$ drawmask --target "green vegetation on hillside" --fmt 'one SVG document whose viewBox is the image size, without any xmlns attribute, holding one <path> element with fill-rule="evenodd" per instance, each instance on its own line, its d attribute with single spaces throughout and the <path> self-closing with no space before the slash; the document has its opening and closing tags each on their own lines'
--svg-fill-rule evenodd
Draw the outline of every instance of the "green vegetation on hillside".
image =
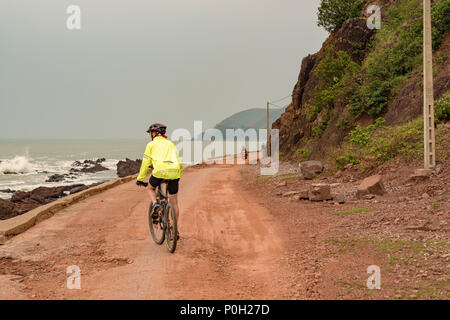
<svg viewBox="0 0 450 320">
<path fill-rule="evenodd" d="M 391 97 L 413 71 L 421 72 L 422 61 L 423 13 L 421 0 L 400 0 L 395 6 L 384 12 L 382 27 L 375 35 L 371 45 L 371 49 L 362 65 L 361 73 L 358 78 L 360 82 L 356 81 L 350 99 L 351 104 L 350 111 L 356 116 L 366 113 L 375 117 L 380 115 L 387 111 L 387 107 Z M 432 4 L 433 26 L 433 47 L 435 51 L 439 49 L 445 36 L 450 30 L 450 0 L 442 0 Z"/>
<path fill-rule="evenodd" d="M 387 107 L 391 93 L 397 88 L 401 86 L 413 69 L 421 65 L 422 53 L 422 1 L 416 0 L 400 0 L 398 4 L 385 13 L 386 17 L 383 22 L 382 27 L 375 35 L 372 45 L 372 49 L 369 53 L 363 65 L 364 72 L 361 85 L 356 87 L 351 98 L 352 103 L 350 109 L 351 113 L 357 116 L 365 112 L 372 116 L 378 116 L 387 111 Z"/>
<path fill-rule="evenodd" d="M 433 49 L 436 50 L 441 47 L 441 45 L 444 39 L 446 34 L 450 31 L 450 0 L 441 0 L 438 2 L 433 3 L 432 19 L 433 27 L 432 33 L 433 39 Z"/>
<path fill-rule="evenodd" d="M 436 124 L 440 122 L 450 120 L 450 92 L 448 92 L 448 93 L 435 103 L 435 122 Z"/>
<path fill-rule="evenodd" d="M 377 166 L 382 164 L 399 155 L 404 155 L 407 161 L 420 157 L 423 149 L 423 120 L 419 119 L 409 122 L 401 126 L 392 127 L 384 125 L 384 119 L 380 118 L 373 124 L 363 128 L 357 124 L 355 129 L 351 131 L 344 147 L 336 151 L 332 156 L 338 168 L 342 170 L 348 163 L 357 164 L 361 164 L 362 170 L 370 170 Z"/>
<path fill-rule="evenodd" d="M 333 46 L 329 46 L 327 49 L 325 58 L 320 61 L 314 73 L 319 80 L 319 90 L 316 90 L 314 98 L 314 106 L 308 110 L 308 117 L 310 121 L 314 121 L 322 110 L 331 110 L 334 106 L 337 98 L 344 93 L 345 86 L 347 86 L 352 75 L 360 70 L 359 65 L 352 61 L 351 57 L 345 51 L 339 51 L 335 53 Z"/>
<path fill-rule="evenodd" d="M 334 52 L 332 44 L 327 48 L 325 56 L 319 63 L 314 73 L 319 80 L 319 85 L 316 89 L 312 103 L 308 108 L 308 121 L 316 122 L 311 135 L 316 138 L 320 137 L 328 127 L 332 109 L 339 104 L 345 106 L 347 115 L 340 118 L 336 126 L 340 128 L 348 128 L 350 123 L 356 123 L 356 119 L 362 115 L 367 114 L 375 119 L 386 112 L 390 101 L 395 97 L 396 92 L 412 73 L 420 73 L 422 69 L 422 61 L 423 13 L 421 0 L 399 0 L 396 5 L 383 10 L 382 15 L 383 19 L 381 29 L 377 30 L 369 46 L 369 50 L 361 66 L 354 62 L 347 53 L 342 51 Z M 343 24 L 342 19 L 346 19 L 360 15 L 364 1 L 322 0 L 318 16 L 318 24 L 329 30 L 334 30 Z M 432 4 L 433 47 L 435 51 L 441 47 L 443 40 L 450 30 L 450 0 L 441 0 Z M 438 103 L 438 119 L 448 118 L 448 99 Z"/>
<path fill-rule="evenodd" d="M 365 2 L 365 0 L 322 0 L 320 6 L 318 10 L 318 26 L 323 26 L 329 33 L 341 27 L 346 20 L 350 18 L 358 17 Z"/>
<path fill-rule="evenodd" d="M 369 171 L 377 166 L 381 165 L 398 156 L 404 157 L 405 161 L 423 158 L 423 119 L 419 118 L 399 126 L 386 126 L 384 118 L 378 118 L 374 124 L 364 127 L 358 125 L 350 132 L 345 141 L 343 147 L 336 150 L 330 154 L 330 158 L 335 164 L 338 169 L 342 170 L 348 164 L 359 164 L 363 171 Z M 441 152 L 449 146 L 443 142 L 448 138 L 446 132 L 448 132 L 442 124 L 437 127 L 436 135 L 438 156 L 445 160 L 445 155 Z"/>
<path fill-rule="evenodd" d="M 354 74 L 360 71 L 360 66 L 354 62 L 346 52 L 342 51 L 334 52 L 333 46 L 329 46 L 326 51 L 325 58 L 322 59 L 315 70 L 314 74 L 319 80 L 319 88 L 315 93 L 314 100 L 313 98 L 314 105 L 308 109 L 308 117 L 309 121 L 315 121 L 318 116 L 323 110 L 324 114 L 319 125 L 313 129 L 313 137 L 320 137 L 328 126 L 332 109 L 333 109 L 337 99 L 345 94 L 348 87 Z"/>
</svg>

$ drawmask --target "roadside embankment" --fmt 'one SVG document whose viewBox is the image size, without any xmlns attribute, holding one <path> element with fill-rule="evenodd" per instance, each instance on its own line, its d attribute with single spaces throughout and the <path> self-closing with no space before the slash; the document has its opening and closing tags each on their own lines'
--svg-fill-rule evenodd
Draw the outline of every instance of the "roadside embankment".
<svg viewBox="0 0 450 320">
<path fill-rule="evenodd" d="M 7 239 L 23 232 L 39 222 L 50 217 L 58 211 L 66 207 L 76 203 L 86 198 L 94 195 L 114 187 L 123 183 L 129 182 L 137 177 L 137 174 L 112 180 L 90 188 L 72 195 L 70 195 L 42 206 L 36 208 L 21 215 L 5 220 L 0 221 L 0 244 L 4 244 Z"/>
</svg>

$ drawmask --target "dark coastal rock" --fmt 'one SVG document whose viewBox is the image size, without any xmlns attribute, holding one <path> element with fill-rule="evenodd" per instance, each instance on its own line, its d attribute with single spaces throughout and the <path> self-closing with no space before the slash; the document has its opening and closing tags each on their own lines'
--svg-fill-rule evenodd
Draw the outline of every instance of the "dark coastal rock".
<svg viewBox="0 0 450 320">
<path fill-rule="evenodd" d="M 17 203 L 23 202 L 28 199 L 32 199 L 40 204 L 44 204 L 47 203 L 47 200 L 56 199 L 62 196 L 67 189 L 66 185 L 59 187 L 39 187 L 28 192 L 21 191 L 17 192 L 11 197 L 11 201 Z"/>
<path fill-rule="evenodd" d="M 14 193 L 17 191 L 7 188 L 9 189 L 6 189 L 0 190 L 1 193 Z"/>
<path fill-rule="evenodd" d="M 117 175 L 122 178 L 127 176 L 132 175 L 139 173 L 142 161 L 139 158 L 134 161 L 127 158 L 126 159 L 125 161 L 119 161 L 117 164 Z"/>
<path fill-rule="evenodd" d="M 46 182 L 59 182 L 64 181 L 67 175 L 65 175 L 55 174 L 51 176 L 46 180 L 44 181 Z"/>
<path fill-rule="evenodd" d="M 13 203 L 10 201 L 3 199 L 0 198 L 0 220 L 2 220 L 10 218 L 15 216 L 16 214 L 16 209 L 14 203 Z"/>
<path fill-rule="evenodd" d="M 35 208 L 41 205 L 49 203 L 62 197 L 66 195 L 65 192 L 70 190 L 74 186 L 62 186 L 60 187 L 39 187 L 28 192 L 21 191 L 14 193 L 10 200 L 15 206 L 15 214 L 22 214 Z"/>
<path fill-rule="evenodd" d="M 80 171 L 84 173 L 93 173 L 102 171 L 106 171 L 109 170 L 105 167 L 97 163 L 92 167 L 89 167 L 81 169 Z"/>
<path fill-rule="evenodd" d="M 71 194 L 77 193 L 102 183 L 102 182 L 89 185 L 78 184 L 56 187 L 39 187 L 28 192 L 21 191 L 15 192 L 10 200 L 5 200 L 0 198 L 0 220 L 8 219 L 18 215 L 22 214 L 42 205 L 46 204 Z"/>
<path fill-rule="evenodd" d="M 12 195 L 11 200 L 13 202 L 20 202 L 27 197 L 29 197 L 29 192 L 19 191 L 18 191 Z"/>
<path fill-rule="evenodd" d="M 74 194 L 82 191 L 88 189 L 88 186 L 84 185 L 75 185 L 77 186 L 72 186 L 72 187 L 69 191 L 70 194 Z"/>
<path fill-rule="evenodd" d="M 92 173 L 110 170 L 98 163 L 94 163 L 94 165 L 92 166 L 85 166 L 82 168 L 81 169 L 73 168 L 70 169 L 70 173 Z"/>
<path fill-rule="evenodd" d="M 92 160 L 85 160 L 82 162 L 78 161 L 78 160 L 72 163 L 72 166 L 76 166 L 81 167 L 79 166 L 87 167 L 92 165 L 99 164 L 106 161 L 106 159 L 104 158 L 98 158 L 100 159 Z"/>
</svg>

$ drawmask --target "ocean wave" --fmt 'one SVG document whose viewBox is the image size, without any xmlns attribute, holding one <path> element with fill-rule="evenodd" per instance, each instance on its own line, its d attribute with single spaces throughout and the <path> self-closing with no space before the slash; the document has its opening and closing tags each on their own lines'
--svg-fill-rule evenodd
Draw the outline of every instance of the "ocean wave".
<svg viewBox="0 0 450 320">
<path fill-rule="evenodd" d="M 21 173 L 28 173 L 32 171 L 32 166 L 27 157 L 23 156 L 17 156 L 12 159 L 8 160 L 2 160 L 2 162 L 0 162 L 0 173 L 8 174 Z"/>
</svg>

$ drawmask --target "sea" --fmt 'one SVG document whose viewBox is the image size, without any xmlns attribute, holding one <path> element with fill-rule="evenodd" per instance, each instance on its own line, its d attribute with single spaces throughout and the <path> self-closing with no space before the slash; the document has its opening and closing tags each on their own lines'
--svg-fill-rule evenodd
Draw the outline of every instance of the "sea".
<svg viewBox="0 0 450 320">
<path fill-rule="evenodd" d="M 0 139 L 0 190 L 29 191 L 41 186 L 52 187 L 77 184 L 90 184 L 102 182 L 117 178 L 116 170 L 118 161 L 127 159 L 141 159 L 148 140 L 36 140 Z M 95 173 L 82 173 L 75 178 L 59 182 L 45 182 L 52 174 L 68 174 L 75 161 L 94 160 L 101 158 L 107 159 L 101 164 L 109 170 Z M 177 145 L 185 166 L 200 162 L 207 159 L 194 160 L 194 156 L 189 153 L 194 150 L 192 141 L 186 141 Z M 222 148 L 216 148 L 212 158 L 230 154 L 235 154 L 240 152 L 238 143 L 227 141 Z M 260 144 L 250 143 L 244 143 L 249 151 L 255 151 L 260 149 Z M 0 192 L 0 198 L 9 199 L 13 194 L 6 192 Z M 212 143 L 222 143 L 218 142 L 201 142 L 203 150 Z"/>
</svg>

